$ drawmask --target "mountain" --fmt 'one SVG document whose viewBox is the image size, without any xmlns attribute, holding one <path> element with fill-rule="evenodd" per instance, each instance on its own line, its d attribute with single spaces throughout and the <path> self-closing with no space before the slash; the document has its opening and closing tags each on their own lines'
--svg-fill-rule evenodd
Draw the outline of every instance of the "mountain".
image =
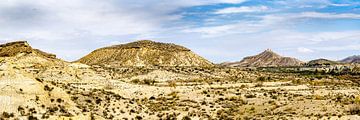
<svg viewBox="0 0 360 120">
<path fill-rule="evenodd" d="M 223 65 L 231 67 L 275 67 L 294 66 L 299 66 L 303 64 L 303 62 L 299 60 L 294 58 L 286 57 L 281 56 L 269 49 L 268 49 L 263 52 L 257 55 L 253 56 L 246 57 L 242 60 L 239 62 L 227 63 L 221 64 Z"/>
<path fill-rule="evenodd" d="M 141 40 L 135 42 L 107 47 L 101 48 L 94 51 L 77 61 L 78 62 L 90 65 L 95 65 L 115 67 L 126 66 L 213 66 L 213 64 L 207 60 L 197 55 L 190 50 L 182 46 L 177 45 L 168 43 L 164 43 L 156 42 L 148 40 Z"/>
<path fill-rule="evenodd" d="M 315 59 L 317 60 L 312 60 L 306 63 L 306 66 L 321 66 L 332 65 L 336 65 L 341 63 L 334 61 L 326 59 Z"/>
<path fill-rule="evenodd" d="M 360 55 L 353 55 L 355 56 L 351 56 L 339 61 L 339 62 L 346 63 L 360 63 Z"/>
</svg>

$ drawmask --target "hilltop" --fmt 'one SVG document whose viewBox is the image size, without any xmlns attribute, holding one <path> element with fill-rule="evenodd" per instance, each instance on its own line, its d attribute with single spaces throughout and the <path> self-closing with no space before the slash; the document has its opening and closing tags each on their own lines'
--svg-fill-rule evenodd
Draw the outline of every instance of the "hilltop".
<svg viewBox="0 0 360 120">
<path fill-rule="evenodd" d="M 130 43 L 101 48 L 94 51 L 77 61 L 78 62 L 90 65 L 96 65 L 113 67 L 128 66 L 212 66 L 213 64 L 207 60 L 201 57 L 194 53 L 189 49 L 185 48 L 185 47 L 173 44 L 156 42 L 148 40 L 143 40 L 139 41 L 133 42 Z"/>
<path fill-rule="evenodd" d="M 293 66 L 299 66 L 303 64 L 303 62 L 297 59 L 289 57 L 283 57 L 269 49 L 266 50 L 259 54 L 254 56 L 245 57 L 244 59 L 239 62 L 228 63 L 224 64 L 224 65 L 232 67 L 274 67 Z"/>
</svg>

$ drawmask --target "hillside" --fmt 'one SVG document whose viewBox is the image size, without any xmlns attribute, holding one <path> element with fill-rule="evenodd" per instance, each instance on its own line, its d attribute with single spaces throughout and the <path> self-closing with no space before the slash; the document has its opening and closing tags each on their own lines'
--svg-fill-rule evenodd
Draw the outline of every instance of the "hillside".
<svg viewBox="0 0 360 120">
<path fill-rule="evenodd" d="M 190 50 L 184 47 L 177 45 L 173 44 L 156 42 L 148 40 L 142 40 L 126 44 L 116 45 L 108 47 L 101 48 L 94 51 L 77 61 L 78 62 L 90 65 L 96 65 L 113 67 L 128 66 L 212 66 L 213 64 L 207 60 L 197 55 Z"/>
<path fill-rule="evenodd" d="M 4 118 L 4 114 L 16 117 L 22 119 L 30 119 L 33 117 L 45 119 L 57 119 L 60 117 L 69 117 L 71 116 L 75 119 L 88 119 L 81 111 L 70 97 L 72 97 L 57 82 L 63 82 L 67 84 L 81 81 L 90 84 L 99 81 L 103 82 L 105 75 L 100 76 L 92 70 L 87 65 L 76 63 L 70 63 L 56 58 L 56 56 L 31 47 L 26 41 L 18 41 L 16 42 L 11 42 L 0 45 L 0 90 L 1 88 L 0 97 L 0 111 L 3 115 L 0 118 Z M 55 104 L 54 100 L 58 100 Z"/>
<path fill-rule="evenodd" d="M 299 60 L 294 58 L 286 57 L 281 56 L 269 49 L 257 55 L 253 56 L 246 57 L 242 60 L 239 62 L 228 63 L 224 63 L 223 65 L 231 67 L 274 67 L 293 66 L 299 66 L 303 64 L 303 62 Z"/>
</svg>

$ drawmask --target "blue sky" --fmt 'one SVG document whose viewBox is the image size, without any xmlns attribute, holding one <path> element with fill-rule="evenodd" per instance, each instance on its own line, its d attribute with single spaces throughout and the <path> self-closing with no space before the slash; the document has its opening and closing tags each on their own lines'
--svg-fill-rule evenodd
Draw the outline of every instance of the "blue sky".
<svg viewBox="0 0 360 120">
<path fill-rule="evenodd" d="M 356 0 L 200 0 L 147 0 L 139 1 L 117 0 L 45 0 L 3 0 L 0 4 L 0 42 L 3 43 L 16 40 L 27 40 L 32 46 L 58 55 L 58 57 L 69 61 L 77 60 L 95 49 L 106 46 L 125 43 L 143 39 L 180 44 L 191 49 L 196 53 L 216 63 L 228 61 L 240 61 L 244 56 L 254 55 L 268 48 L 284 56 L 295 57 L 304 61 L 320 58 L 338 60 L 353 55 L 359 55 L 360 47 L 360 1 Z"/>
</svg>

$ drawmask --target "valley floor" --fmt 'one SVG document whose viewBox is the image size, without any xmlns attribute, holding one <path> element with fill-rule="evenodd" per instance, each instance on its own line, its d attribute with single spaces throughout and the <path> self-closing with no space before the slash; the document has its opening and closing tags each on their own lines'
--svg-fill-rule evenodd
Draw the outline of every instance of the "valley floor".
<svg viewBox="0 0 360 120">
<path fill-rule="evenodd" d="M 225 120 L 240 119 L 321 119 L 325 120 L 350 119 L 360 119 L 360 85 L 352 81 L 358 80 L 358 76 L 342 75 L 335 76 L 329 75 L 305 75 L 294 73 L 277 73 L 252 71 L 228 68 L 164 68 L 160 69 L 126 68 L 119 70 L 100 68 L 91 68 L 104 79 L 83 80 L 89 71 L 80 71 L 76 72 L 77 80 L 53 80 L 47 77 L 38 76 L 33 80 L 25 75 L 19 78 L 19 82 L 0 80 L 1 93 L 0 102 L 2 113 L 1 117 L 5 119 L 14 119 L 18 118 L 31 119 L 121 119 L 129 120 L 152 119 L 171 119 L 190 120 L 213 119 Z"/>
</svg>

